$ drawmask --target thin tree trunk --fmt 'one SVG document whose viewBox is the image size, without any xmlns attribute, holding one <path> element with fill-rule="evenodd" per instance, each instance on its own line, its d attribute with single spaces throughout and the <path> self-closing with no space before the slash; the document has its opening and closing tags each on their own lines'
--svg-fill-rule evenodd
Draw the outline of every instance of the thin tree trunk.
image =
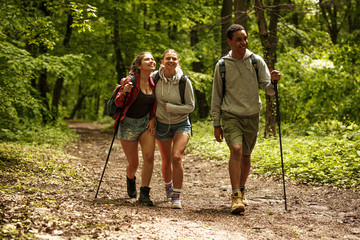
<svg viewBox="0 0 360 240">
<path fill-rule="evenodd" d="M 269 27 L 270 31 L 268 31 L 267 23 L 266 22 L 262 0 L 255 0 L 255 10 L 259 31 L 261 41 L 264 52 L 264 59 L 269 67 L 270 71 L 272 71 L 276 62 L 276 54 L 278 38 L 277 37 L 277 26 L 279 14 L 279 0 L 274 0 L 273 4 L 273 9 L 270 13 L 270 23 Z M 275 97 L 273 96 L 266 95 L 265 125 L 264 136 L 265 138 L 276 135 L 276 124 Z"/>
<path fill-rule="evenodd" d="M 247 4 L 248 0 L 234 0 L 234 6 L 235 16 L 234 23 L 242 25 L 247 31 L 248 28 L 248 23 L 247 25 L 248 20 L 247 9 Z"/>
<path fill-rule="evenodd" d="M 205 118 L 207 118 L 209 113 L 209 106 L 206 100 L 206 96 L 204 92 L 194 87 L 197 104 L 196 102 L 198 112 L 198 116 L 200 119 Z M 199 41 L 198 35 L 198 31 L 196 27 L 192 29 L 191 34 L 191 47 L 194 47 Z M 202 62 L 201 61 L 201 57 L 197 56 L 198 57 L 200 61 L 192 63 L 192 70 L 195 72 L 202 72 L 203 67 L 204 67 Z"/>
<path fill-rule="evenodd" d="M 126 73 L 126 69 L 124 65 L 123 64 L 124 61 L 122 55 L 120 45 L 120 39 L 119 24 L 119 20 L 117 16 L 116 17 L 113 28 L 113 43 L 115 52 L 116 60 L 116 64 L 115 66 L 117 74 L 117 83 L 120 84 L 121 79 L 124 77 L 123 74 Z"/>
<path fill-rule="evenodd" d="M 223 3 L 221 13 L 221 46 L 222 56 L 226 55 L 230 50 L 230 47 L 228 43 L 227 42 L 227 38 L 226 33 L 227 29 L 232 23 L 232 4 L 233 6 L 232 0 L 223 0 Z"/>
<path fill-rule="evenodd" d="M 64 77 L 61 73 L 60 76 L 57 78 L 53 92 L 52 102 L 51 111 L 55 121 L 58 117 L 58 108 L 60 101 L 61 97 L 61 93 L 63 86 L 64 81 Z M 65 52 L 68 47 L 69 47 L 69 43 L 71 38 L 72 32 L 72 28 L 71 26 L 73 22 L 73 18 L 71 14 L 69 12 L 67 20 L 67 24 L 65 36 L 63 41 L 63 45 L 65 48 Z"/>
<path fill-rule="evenodd" d="M 69 118 L 71 119 L 75 119 L 74 118 L 78 110 L 80 110 L 81 106 L 82 103 L 86 96 L 85 94 L 81 94 L 78 98 L 77 102 L 74 107 L 72 112 L 71 113 Z"/>
</svg>

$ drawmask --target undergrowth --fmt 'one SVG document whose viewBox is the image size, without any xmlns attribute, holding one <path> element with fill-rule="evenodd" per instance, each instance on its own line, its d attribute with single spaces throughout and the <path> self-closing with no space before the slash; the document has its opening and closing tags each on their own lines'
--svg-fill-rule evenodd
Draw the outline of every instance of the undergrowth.
<svg viewBox="0 0 360 240">
<path fill-rule="evenodd" d="M 286 178 L 295 179 L 301 183 L 322 184 L 332 184 L 338 187 L 360 188 L 360 155 L 360 127 L 354 124 L 344 125 L 337 121 L 327 121 L 304 128 L 298 129 L 294 126 L 283 126 L 287 133 L 282 136 L 283 158 Z M 193 123 L 193 134 L 186 150 L 201 156 L 205 159 L 221 159 L 228 162 L 229 156 L 229 150 L 225 142 L 220 143 L 216 142 L 213 133 L 212 121 L 201 122 Z M 261 174 L 266 176 L 277 177 L 281 176 L 281 159 L 279 139 L 275 137 L 264 139 L 261 131 L 258 140 L 252 155 L 252 164 L 254 173 Z"/>
<path fill-rule="evenodd" d="M 15 133 L 6 133 L 6 137 L 3 136 L 0 146 L 0 235 L 5 238 L 12 239 L 37 239 L 36 234 L 32 229 L 33 222 L 31 213 L 28 209 L 32 207 L 47 207 L 46 205 L 55 201 L 54 199 L 44 199 L 44 196 L 53 196 L 65 194 L 71 185 L 76 185 L 81 186 L 84 182 L 84 177 L 80 171 L 68 163 L 72 160 L 64 154 L 62 149 L 66 143 L 75 139 L 75 134 L 70 131 L 66 126 L 39 126 L 21 130 Z"/>
</svg>

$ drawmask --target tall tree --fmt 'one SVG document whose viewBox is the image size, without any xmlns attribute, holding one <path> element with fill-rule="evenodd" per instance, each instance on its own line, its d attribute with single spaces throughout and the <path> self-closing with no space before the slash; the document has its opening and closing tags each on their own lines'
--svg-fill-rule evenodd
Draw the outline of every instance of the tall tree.
<svg viewBox="0 0 360 240">
<path fill-rule="evenodd" d="M 349 0 L 344 1 L 328 0 L 319 0 L 319 3 L 323 19 L 324 19 L 327 29 L 333 43 L 333 44 L 337 44 L 339 32 L 342 26 L 345 22 L 349 14 L 351 1 Z"/>
<path fill-rule="evenodd" d="M 200 89 L 194 87 L 196 99 L 197 101 L 197 106 L 199 118 L 202 119 L 208 117 L 209 110 L 209 106 L 207 102 L 205 92 Z M 194 48 L 199 42 L 198 29 L 198 25 L 192 29 L 190 36 L 191 36 L 191 47 Z M 203 65 L 200 54 L 196 57 L 200 60 L 192 62 L 192 70 L 195 72 L 201 73 L 203 70 L 204 65 Z"/>
<path fill-rule="evenodd" d="M 234 0 L 234 6 L 235 16 L 234 23 L 242 25 L 245 29 L 248 29 L 248 17 L 247 13 L 248 5 L 249 0 Z"/>
<path fill-rule="evenodd" d="M 349 33 L 351 33 L 355 31 L 356 30 L 360 30 L 360 0 L 356 0 L 354 3 L 354 1 L 350 1 L 350 3 L 349 7 L 350 11 L 348 17 Z"/>
<path fill-rule="evenodd" d="M 280 0 L 274 0 L 273 5 L 269 6 L 272 10 L 270 12 L 270 23 L 268 28 L 267 23 L 265 16 L 265 8 L 261 0 L 255 0 L 255 11 L 259 32 L 264 54 L 264 58 L 271 72 L 274 68 L 276 61 L 276 55 L 278 39 L 277 34 L 277 26 L 279 15 L 280 9 Z M 267 137 L 274 135 L 276 135 L 276 125 L 275 100 L 274 96 L 266 95 L 266 102 L 265 123 L 265 127 L 264 136 Z"/>
<path fill-rule="evenodd" d="M 61 96 L 61 92 L 63 87 L 64 81 L 64 74 L 60 73 L 55 83 L 55 86 L 53 91 L 51 112 L 55 120 L 56 119 L 58 118 L 58 107 L 60 102 Z M 67 15 L 66 30 L 65 35 L 63 41 L 63 47 L 65 48 L 65 52 L 69 52 L 69 45 L 72 33 L 72 29 L 71 25 L 73 24 L 73 18 L 71 13 L 68 13 Z"/>
<path fill-rule="evenodd" d="M 232 10 L 233 4 L 232 0 L 223 0 L 222 6 L 221 17 L 221 48 L 222 56 L 226 55 L 230 50 L 230 47 L 228 43 L 227 42 L 226 31 L 228 27 L 232 24 Z"/>
</svg>

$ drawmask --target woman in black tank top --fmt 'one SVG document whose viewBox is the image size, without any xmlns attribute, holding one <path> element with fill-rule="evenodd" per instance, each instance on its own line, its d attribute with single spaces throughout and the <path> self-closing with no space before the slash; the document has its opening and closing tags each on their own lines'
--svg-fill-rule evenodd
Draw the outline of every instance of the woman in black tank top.
<svg viewBox="0 0 360 240">
<path fill-rule="evenodd" d="M 120 139 L 122 147 L 128 161 L 128 164 L 126 169 L 127 189 L 128 196 L 131 198 L 137 198 L 136 178 L 135 176 L 139 163 L 138 146 L 140 142 L 143 159 L 143 163 L 141 175 L 141 182 L 139 202 L 151 206 L 154 204 L 149 197 L 150 187 L 149 187 L 153 169 L 155 144 L 155 103 L 154 84 L 150 76 L 151 72 L 155 69 L 156 63 L 151 53 L 147 52 L 141 52 L 135 59 L 132 64 L 129 74 L 136 76 L 136 86 L 130 85 L 131 77 L 126 78 L 121 90 L 119 92 L 115 101 L 119 103 L 118 107 L 123 107 L 123 114 L 119 125 L 118 136 Z"/>
</svg>

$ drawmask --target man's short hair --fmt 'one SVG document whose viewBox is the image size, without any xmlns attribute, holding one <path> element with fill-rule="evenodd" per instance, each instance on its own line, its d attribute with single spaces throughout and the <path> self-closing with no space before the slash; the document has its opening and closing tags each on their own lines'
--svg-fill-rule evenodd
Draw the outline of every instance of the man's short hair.
<svg viewBox="0 0 360 240">
<path fill-rule="evenodd" d="M 226 32 L 227 36 L 228 39 L 232 40 L 232 39 L 234 32 L 238 31 L 242 31 L 242 30 L 246 31 L 244 27 L 242 25 L 238 24 L 234 24 L 229 27 L 228 28 Z"/>
</svg>

